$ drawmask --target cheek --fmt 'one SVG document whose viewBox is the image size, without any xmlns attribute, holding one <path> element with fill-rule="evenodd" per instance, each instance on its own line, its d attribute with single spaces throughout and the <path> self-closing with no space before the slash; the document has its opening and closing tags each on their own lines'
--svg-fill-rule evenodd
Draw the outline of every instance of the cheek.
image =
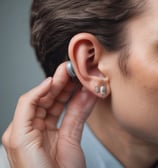
<svg viewBox="0 0 158 168">
<path fill-rule="evenodd" d="M 111 82 L 112 92 L 112 103 L 113 113 L 115 117 L 121 126 L 128 131 L 138 136 L 148 139 L 152 138 L 152 139 L 157 141 L 158 139 L 158 131 L 157 133 L 158 127 L 158 72 L 158 68 L 154 70 L 153 66 L 149 66 L 146 62 L 142 62 L 142 60 L 135 59 L 135 61 L 131 61 L 130 64 L 130 69 L 131 75 L 129 78 L 123 77 L 121 74 L 116 77 L 115 76 L 115 80 Z"/>
</svg>

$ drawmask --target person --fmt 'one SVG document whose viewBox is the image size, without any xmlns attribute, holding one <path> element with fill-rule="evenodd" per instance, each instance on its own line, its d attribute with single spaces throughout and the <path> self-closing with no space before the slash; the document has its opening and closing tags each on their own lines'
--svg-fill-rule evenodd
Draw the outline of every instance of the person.
<svg viewBox="0 0 158 168">
<path fill-rule="evenodd" d="M 47 77 L 45 81 L 20 97 L 15 112 L 14 118 L 5 132 L 2 139 L 8 158 L 11 168 L 26 168 L 30 167 L 47 168 L 123 168 L 145 168 L 158 167 L 157 163 L 158 157 L 158 102 L 158 18 L 158 0 L 143 1 L 139 0 L 96 0 L 34 0 L 31 9 L 31 43 L 34 48 L 38 59 Z M 67 60 L 71 60 L 75 73 L 76 77 L 70 77 L 67 68 Z"/>
</svg>

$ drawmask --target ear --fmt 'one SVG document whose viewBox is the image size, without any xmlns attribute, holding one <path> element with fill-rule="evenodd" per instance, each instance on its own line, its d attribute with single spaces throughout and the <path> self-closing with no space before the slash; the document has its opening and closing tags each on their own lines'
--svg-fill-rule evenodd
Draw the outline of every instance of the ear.
<svg viewBox="0 0 158 168">
<path fill-rule="evenodd" d="M 105 49 L 94 35 L 87 33 L 79 33 L 72 38 L 69 44 L 69 57 L 72 63 L 77 77 L 83 86 L 90 90 L 92 92 L 96 95 L 101 98 L 103 98 L 107 97 L 110 93 L 110 88 L 108 72 L 102 71 L 101 67 L 99 66 L 103 64 L 101 62 L 104 57 L 106 57 L 106 53 Z"/>
</svg>

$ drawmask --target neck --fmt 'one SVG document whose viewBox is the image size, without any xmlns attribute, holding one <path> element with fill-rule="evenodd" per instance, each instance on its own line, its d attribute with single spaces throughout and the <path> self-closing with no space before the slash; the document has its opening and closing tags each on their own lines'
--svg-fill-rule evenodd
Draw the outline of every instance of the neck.
<svg viewBox="0 0 158 168">
<path fill-rule="evenodd" d="M 125 129 L 121 127 L 115 118 L 108 102 L 106 103 L 101 100 L 99 100 L 96 104 L 96 105 L 93 111 L 88 120 L 88 123 L 90 127 L 96 136 L 101 142 L 126 168 L 135 168 L 139 167 L 140 168 L 150 168 L 157 161 L 158 157 L 158 146 L 145 141 L 138 138 L 128 133 Z"/>
</svg>

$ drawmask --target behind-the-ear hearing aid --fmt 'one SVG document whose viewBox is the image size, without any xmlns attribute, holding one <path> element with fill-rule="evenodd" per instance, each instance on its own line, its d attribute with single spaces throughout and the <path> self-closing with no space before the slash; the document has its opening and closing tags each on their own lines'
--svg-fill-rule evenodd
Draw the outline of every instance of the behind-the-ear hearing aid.
<svg viewBox="0 0 158 168">
<path fill-rule="evenodd" d="M 73 78 L 77 76 L 76 75 L 72 64 L 71 61 L 67 61 L 66 68 L 69 75 L 69 76 Z"/>
</svg>

